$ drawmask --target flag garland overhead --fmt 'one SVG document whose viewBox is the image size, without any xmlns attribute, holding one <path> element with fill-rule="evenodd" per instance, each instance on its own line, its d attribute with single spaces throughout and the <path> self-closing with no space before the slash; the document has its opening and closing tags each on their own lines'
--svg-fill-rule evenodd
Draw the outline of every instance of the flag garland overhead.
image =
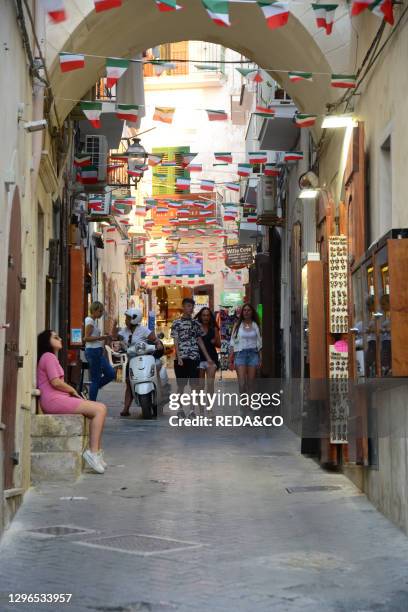
<svg viewBox="0 0 408 612">
<path fill-rule="evenodd" d="M 116 114 L 117 118 L 131 122 L 136 122 L 138 118 L 139 105 L 117 104 L 116 107 Z"/>
<path fill-rule="evenodd" d="M 317 117 L 317 115 L 303 114 L 299 113 L 295 115 L 294 119 L 297 126 L 301 128 L 311 127 L 311 126 L 315 125 Z"/>
<path fill-rule="evenodd" d="M 226 27 L 228 27 L 231 25 L 229 15 L 229 0 L 201 0 L 209 16 L 215 24 Z"/>
<path fill-rule="evenodd" d="M 228 165 L 228 163 L 232 163 L 233 158 L 231 152 L 214 152 L 214 156 L 216 160 L 226 162 Z"/>
<path fill-rule="evenodd" d="M 84 68 L 85 64 L 85 56 L 82 54 L 76 54 L 61 52 L 63 53 L 59 53 L 60 68 L 62 72 L 67 72 L 75 70 Z"/>
<path fill-rule="evenodd" d="M 102 102 L 91 102 L 83 101 L 80 103 L 80 107 L 86 117 L 94 128 L 100 128 L 101 126 L 100 116 L 102 112 Z"/>
<path fill-rule="evenodd" d="M 175 111 L 175 107 L 156 107 L 155 110 L 153 117 L 153 120 L 163 122 L 169 124 L 171 124 L 173 120 L 173 116 Z"/>
<path fill-rule="evenodd" d="M 125 59 L 113 58 L 107 58 L 106 62 L 106 66 L 107 76 L 106 85 L 108 89 L 112 88 L 123 75 L 129 67 L 129 60 Z"/>
<path fill-rule="evenodd" d="M 351 16 L 356 16 L 365 10 L 368 9 L 374 14 L 379 17 L 383 18 L 386 22 L 392 25 L 394 24 L 393 5 L 393 0 L 353 0 L 352 5 Z"/>
<path fill-rule="evenodd" d="M 208 116 L 209 121 L 224 121 L 228 120 L 228 114 L 223 110 L 218 110 L 206 109 Z"/>
<path fill-rule="evenodd" d="M 98 12 L 96 13 L 101 12 L 113 9 L 113 8 L 117 8 L 122 6 L 122 0 L 94 0 L 95 11 Z"/>
<path fill-rule="evenodd" d="M 335 14 L 338 4 L 322 4 L 312 3 L 312 8 L 315 14 L 317 27 L 325 29 L 326 35 L 330 35 L 332 33 Z"/>
<path fill-rule="evenodd" d="M 331 79 L 331 87 L 338 88 L 356 88 L 356 76 L 354 75 L 332 74 Z"/>
<path fill-rule="evenodd" d="M 269 29 L 276 29 L 286 25 L 288 21 L 289 15 L 289 7 L 287 2 L 279 2 L 274 0 L 270 1 L 262 0 L 258 0 L 257 4 L 261 9 L 264 15 Z"/>
<path fill-rule="evenodd" d="M 309 81 L 309 82 L 313 81 L 313 76 L 311 72 L 288 71 L 288 77 L 291 82 L 305 81 Z"/>
<path fill-rule="evenodd" d="M 177 5 L 177 4 L 176 0 L 154 0 L 157 7 L 161 12 L 166 12 L 178 10 L 182 9 L 182 6 Z"/>
<path fill-rule="evenodd" d="M 274 118 L 275 114 L 275 109 L 267 107 L 260 105 L 256 105 L 256 109 L 254 113 L 255 115 L 260 116 L 266 118 Z"/>
<path fill-rule="evenodd" d="M 67 16 L 66 17 L 65 5 L 64 0 L 43 0 L 43 4 L 51 22 L 55 24 L 61 23 L 66 20 Z"/>
</svg>

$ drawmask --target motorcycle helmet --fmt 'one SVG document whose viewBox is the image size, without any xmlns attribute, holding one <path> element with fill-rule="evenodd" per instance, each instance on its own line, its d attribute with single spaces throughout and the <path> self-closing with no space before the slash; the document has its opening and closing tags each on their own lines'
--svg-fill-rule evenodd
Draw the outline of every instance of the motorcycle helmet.
<svg viewBox="0 0 408 612">
<path fill-rule="evenodd" d="M 130 317 L 130 324 L 133 325 L 137 325 L 141 323 L 142 318 L 142 314 L 141 310 L 134 308 L 130 308 L 125 311 L 125 315 Z"/>
</svg>

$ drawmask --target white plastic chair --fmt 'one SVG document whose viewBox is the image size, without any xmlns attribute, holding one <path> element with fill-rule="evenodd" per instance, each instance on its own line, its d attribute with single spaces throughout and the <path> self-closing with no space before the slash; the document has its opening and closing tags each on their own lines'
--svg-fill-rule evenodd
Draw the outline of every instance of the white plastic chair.
<svg viewBox="0 0 408 612">
<path fill-rule="evenodd" d="M 115 369 L 122 368 L 122 381 L 125 381 L 126 377 L 126 367 L 128 362 L 128 358 L 126 353 L 120 353 L 113 351 L 110 346 L 106 345 L 105 347 L 110 365 Z M 113 360 L 115 357 L 116 361 Z"/>
</svg>

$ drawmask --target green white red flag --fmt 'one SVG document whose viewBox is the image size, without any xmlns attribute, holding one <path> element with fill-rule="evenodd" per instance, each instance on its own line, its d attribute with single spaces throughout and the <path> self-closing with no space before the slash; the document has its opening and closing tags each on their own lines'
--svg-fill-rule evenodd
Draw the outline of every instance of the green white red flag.
<svg viewBox="0 0 408 612">
<path fill-rule="evenodd" d="M 153 117 L 153 120 L 163 122 L 169 124 L 171 124 L 173 120 L 175 109 L 174 107 L 156 107 L 155 110 Z"/>
<path fill-rule="evenodd" d="M 83 153 L 79 153 L 74 156 L 74 165 L 77 167 L 83 167 L 91 165 L 92 161 L 91 160 L 91 155 L 89 154 Z"/>
<path fill-rule="evenodd" d="M 211 180 L 201 180 L 200 182 L 200 186 L 201 190 L 206 191 L 213 191 L 215 187 L 215 181 Z"/>
<path fill-rule="evenodd" d="M 243 76 L 254 82 L 261 83 L 264 81 L 260 70 L 256 68 L 243 68 L 239 67 L 235 69 Z"/>
<path fill-rule="evenodd" d="M 177 162 L 174 160 L 170 160 L 166 161 L 162 161 L 160 165 L 163 167 L 175 167 L 177 166 Z M 165 174 L 164 176 L 167 178 Z"/>
<path fill-rule="evenodd" d="M 187 171 L 192 172 L 202 172 L 202 164 L 189 164 L 186 168 Z"/>
<path fill-rule="evenodd" d="M 94 184 L 98 183 L 98 168 L 95 166 L 87 166 L 83 168 L 80 168 L 77 174 L 77 182 L 86 185 Z"/>
<path fill-rule="evenodd" d="M 264 174 L 265 176 L 274 177 L 278 177 L 280 174 L 280 169 L 273 163 L 266 163 L 264 169 Z"/>
<path fill-rule="evenodd" d="M 176 178 L 176 188 L 182 190 L 189 190 L 191 185 L 191 179 L 183 177 L 180 177 Z"/>
<path fill-rule="evenodd" d="M 101 128 L 100 116 L 102 112 L 102 102 L 96 102 L 80 101 L 80 107 L 86 117 L 94 128 Z"/>
<path fill-rule="evenodd" d="M 229 17 L 229 0 L 201 0 L 209 16 L 215 24 L 226 27 L 228 27 L 231 25 Z"/>
<path fill-rule="evenodd" d="M 330 35 L 332 33 L 335 15 L 336 8 L 338 7 L 338 4 L 322 4 L 312 3 L 312 8 L 314 12 L 316 19 L 317 27 L 325 29 L 327 35 Z"/>
<path fill-rule="evenodd" d="M 208 116 L 209 121 L 224 121 L 228 120 L 228 114 L 223 110 L 206 109 Z"/>
<path fill-rule="evenodd" d="M 228 163 L 232 163 L 233 159 L 232 154 L 231 152 L 216 152 L 215 151 L 214 156 L 216 160 Z"/>
<path fill-rule="evenodd" d="M 258 116 L 261 116 L 267 118 L 274 118 L 275 114 L 275 109 L 260 105 L 257 105 L 254 114 Z"/>
<path fill-rule="evenodd" d="M 382 17 L 385 21 L 391 25 L 395 24 L 394 23 L 393 4 L 393 0 L 358 0 L 352 2 L 352 6 L 351 15 L 356 16 L 365 10 L 368 9 L 378 17 Z"/>
<path fill-rule="evenodd" d="M 186 168 L 192 161 L 197 155 L 197 153 L 184 153 L 182 159 L 182 168 Z"/>
<path fill-rule="evenodd" d="M 122 4 L 122 0 L 94 0 L 95 11 L 97 12 L 101 12 L 109 10 L 120 7 Z"/>
<path fill-rule="evenodd" d="M 225 187 L 230 190 L 234 192 L 238 192 L 238 194 L 240 190 L 240 186 L 239 183 L 235 182 L 227 182 L 226 184 L 225 182 Z"/>
<path fill-rule="evenodd" d="M 177 4 L 176 0 L 155 0 L 155 3 L 158 9 L 162 12 L 166 12 L 178 10 L 182 9 L 182 6 L 177 5 Z"/>
<path fill-rule="evenodd" d="M 285 162 L 302 160 L 304 156 L 302 151 L 292 151 L 290 152 L 286 152 L 284 156 L 284 160 Z"/>
<path fill-rule="evenodd" d="M 88 200 L 88 211 L 102 212 L 103 210 L 103 205 L 104 201 L 103 198 L 99 197 L 93 197 Z"/>
<path fill-rule="evenodd" d="M 51 22 L 55 24 L 65 21 L 67 17 L 65 9 L 65 4 L 64 0 L 42 0 L 42 3 L 48 15 Z"/>
<path fill-rule="evenodd" d="M 268 27 L 271 29 L 276 29 L 285 25 L 286 25 L 289 17 L 289 8 L 287 2 L 270 1 L 262 0 L 258 0 L 257 4 L 261 8 L 267 23 Z"/>
<path fill-rule="evenodd" d="M 291 82 L 305 81 L 309 81 L 309 82 L 313 81 L 313 76 L 311 72 L 307 72 L 291 71 L 292 72 L 288 72 L 288 77 Z"/>
<path fill-rule="evenodd" d="M 303 128 L 311 127 L 311 126 L 315 125 L 317 117 L 317 115 L 305 114 L 301 114 L 299 113 L 295 115 L 295 122 L 298 127 Z"/>
<path fill-rule="evenodd" d="M 159 165 L 161 162 L 163 158 L 163 154 L 157 155 L 159 154 L 148 154 L 148 164 L 153 167 Z"/>
<path fill-rule="evenodd" d="M 247 163 L 240 163 L 242 164 L 238 164 L 238 176 L 243 177 L 249 177 L 252 171 L 252 169 L 251 164 Z"/>
<path fill-rule="evenodd" d="M 84 68 L 85 64 L 85 59 L 84 55 L 80 54 L 64 53 L 59 53 L 60 68 L 63 73 L 75 70 Z"/>
<path fill-rule="evenodd" d="M 229 207 L 225 209 L 223 217 L 224 221 L 235 221 L 237 217 L 238 213 L 238 209 L 237 208 Z"/>
<path fill-rule="evenodd" d="M 249 152 L 248 155 L 249 163 L 252 165 L 258 164 L 262 164 L 267 162 L 267 152 L 263 151 L 259 151 L 255 152 Z"/>
<path fill-rule="evenodd" d="M 257 214 L 255 213 L 249 213 L 245 220 L 248 223 L 256 223 L 257 221 Z"/>
<path fill-rule="evenodd" d="M 331 87 L 338 88 L 356 88 L 356 75 L 332 74 L 331 77 Z"/>
<path fill-rule="evenodd" d="M 129 66 L 129 60 L 116 58 L 106 58 L 106 66 L 107 78 L 106 85 L 108 89 L 112 88 L 126 71 Z"/>
</svg>

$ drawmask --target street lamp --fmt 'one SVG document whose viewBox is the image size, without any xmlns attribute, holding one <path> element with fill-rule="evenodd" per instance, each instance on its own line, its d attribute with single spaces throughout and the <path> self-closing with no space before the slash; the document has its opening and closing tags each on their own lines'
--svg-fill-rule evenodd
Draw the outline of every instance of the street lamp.
<svg viewBox="0 0 408 612">
<path fill-rule="evenodd" d="M 136 186 L 143 177 L 146 167 L 147 154 L 144 148 L 141 143 L 140 138 L 136 137 L 128 140 L 130 140 L 129 145 L 125 153 L 128 159 L 128 174 L 133 181 Z"/>
</svg>

